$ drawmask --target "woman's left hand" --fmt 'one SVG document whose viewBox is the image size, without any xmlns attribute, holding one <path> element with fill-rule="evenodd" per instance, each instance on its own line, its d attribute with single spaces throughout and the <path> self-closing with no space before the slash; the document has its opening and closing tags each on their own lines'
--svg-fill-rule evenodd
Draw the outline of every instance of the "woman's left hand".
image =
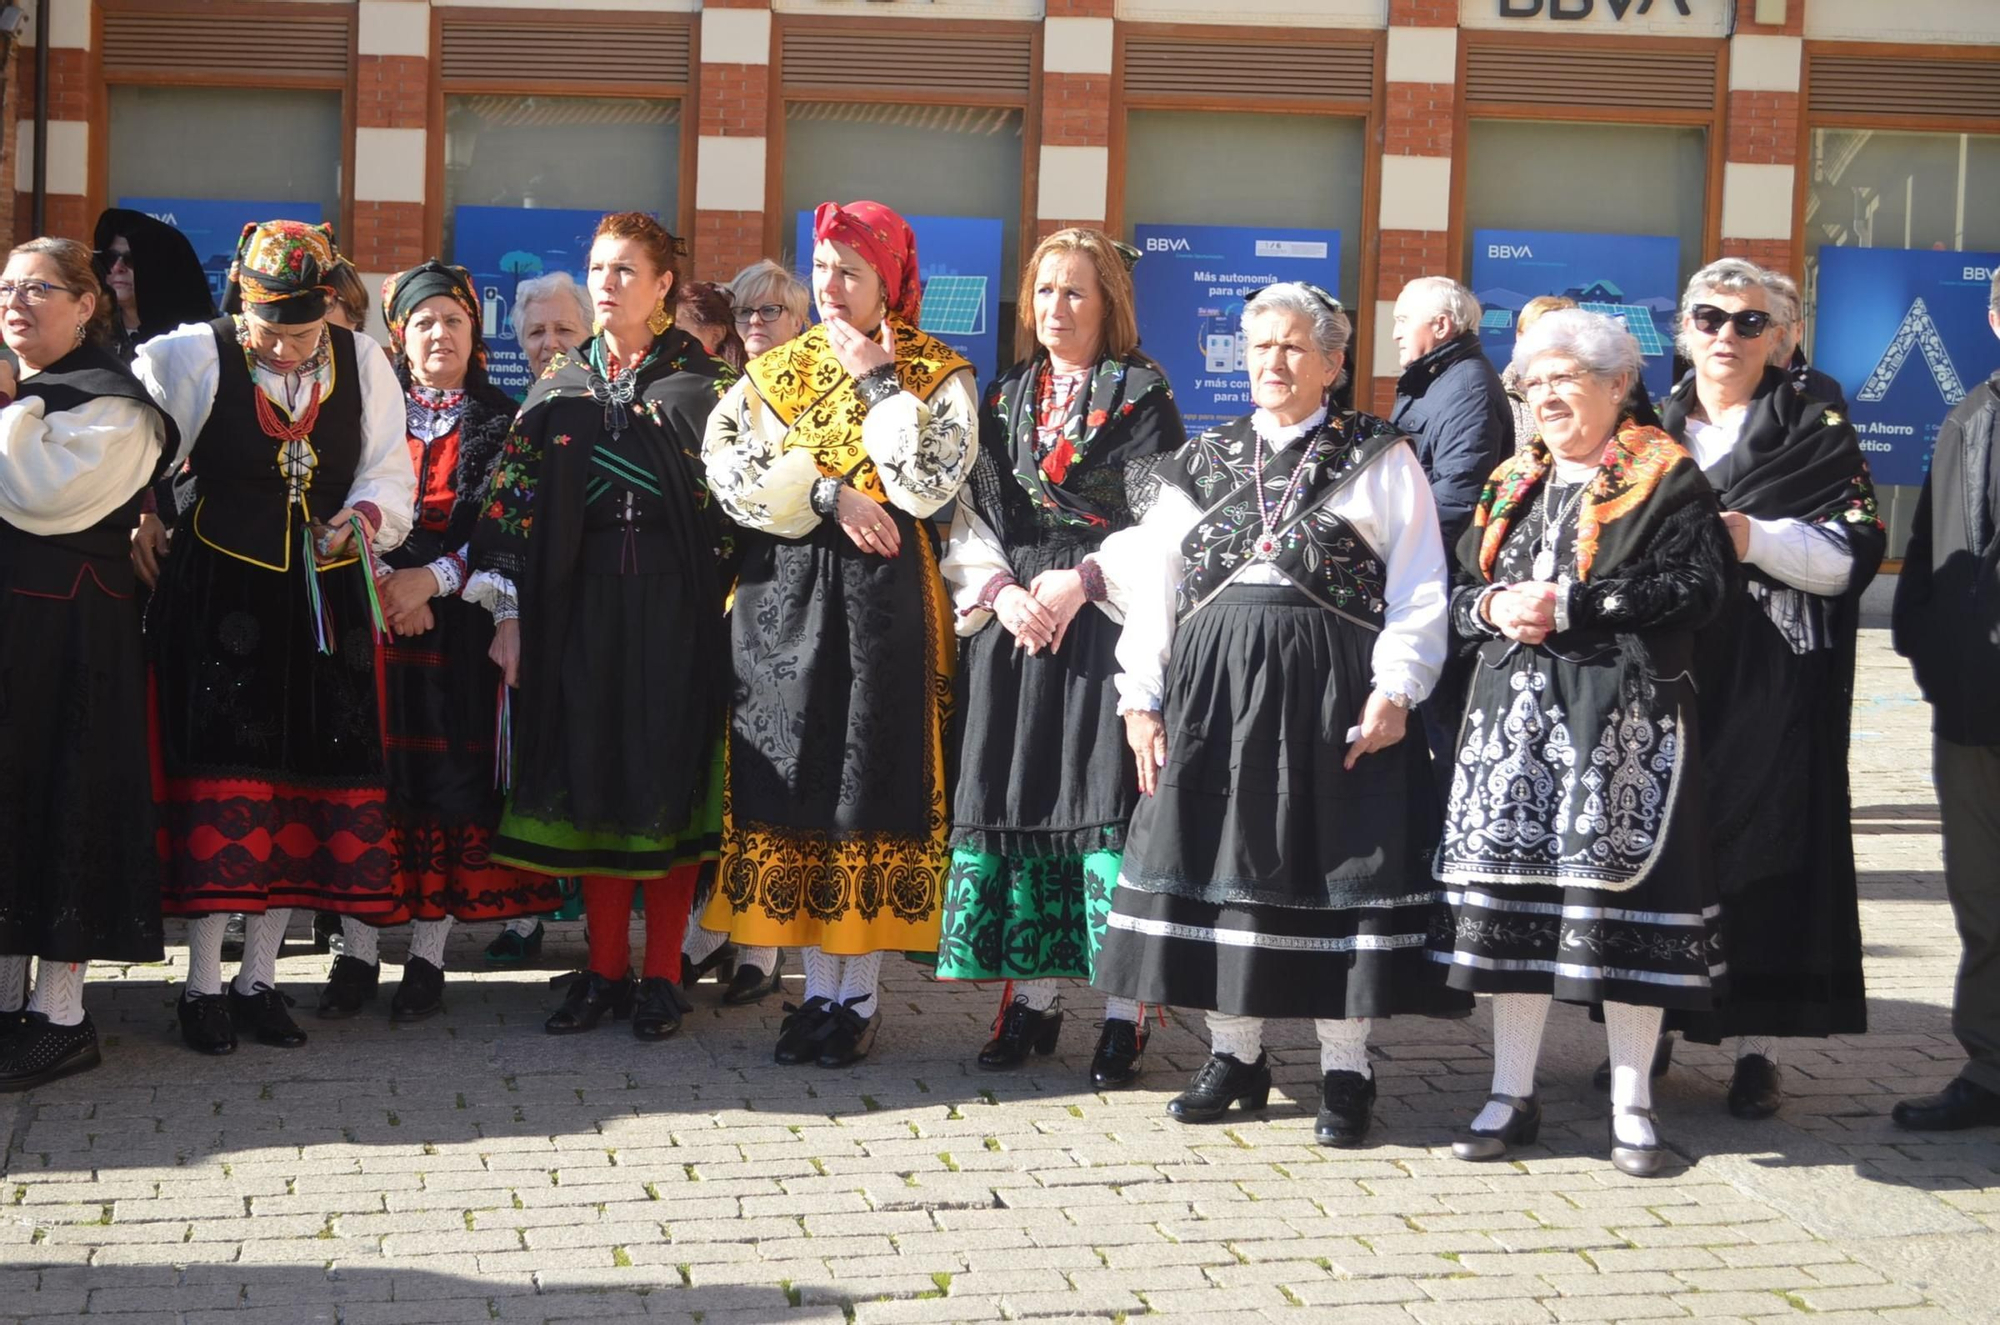
<svg viewBox="0 0 2000 1325">
<path fill-rule="evenodd" d="M 886 364 L 893 363 L 896 340 L 893 328 L 885 316 L 876 338 L 864 335 L 842 317 L 827 318 L 829 345 L 838 361 L 848 374 L 857 379 Z"/>
<path fill-rule="evenodd" d="M 1394 703 L 1380 691 L 1373 691 L 1367 701 L 1360 725 L 1360 738 L 1351 745 L 1345 757 L 1344 768 L 1352 770 L 1362 755 L 1373 753 L 1396 745 L 1404 739 L 1408 718 L 1408 711 Z"/>
<path fill-rule="evenodd" d="M 385 616 L 394 619 L 410 615 L 419 607 L 427 608 L 438 587 L 436 578 L 427 567 L 396 570 L 378 582 L 378 594 Z"/>
<path fill-rule="evenodd" d="M 315 539 L 315 556 L 321 566 L 355 553 L 350 547 L 353 537 L 353 521 L 359 520 L 371 544 L 375 531 L 365 515 L 349 506 L 335 513 L 327 523 L 326 541 L 323 547 Z"/>
<path fill-rule="evenodd" d="M 1081 576 L 1076 569 L 1051 569 L 1036 575 L 1028 590 L 1055 619 L 1055 632 L 1049 646 L 1050 653 L 1060 648 L 1068 627 L 1087 600 Z"/>
<path fill-rule="evenodd" d="M 405 637 L 421 635 L 433 629 L 435 621 L 429 602 L 425 600 L 404 612 L 389 613 L 385 603 L 385 614 L 392 633 Z"/>
</svg>

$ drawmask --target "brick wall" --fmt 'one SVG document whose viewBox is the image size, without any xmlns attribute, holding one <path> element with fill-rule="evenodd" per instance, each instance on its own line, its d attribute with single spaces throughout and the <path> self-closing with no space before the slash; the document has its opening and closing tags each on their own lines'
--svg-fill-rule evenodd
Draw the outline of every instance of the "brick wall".
<svg viewBox="0 0 2000 1325">
<path fill-rule="evenodd" d="M 356 62 L 356 123 L 358 128 L 408 129 L 429 123 L 429 60 L 420 56 L 360 55 Z M 426 260 L 424 203 L 355 199 L 351 232 L 339 236 L 343 253 L 363 272 L 392 272 L 408 269 Z"/>
<path fill-rule="evenodd" d="M 1791 164 L 1797 159 L 1800 124 L 1800 96 L 1796 93 L 1761 91 L 1734 91 L 1729 94 L 1726 130 L 1726 160 L 1758 163 Z"/>
<path fill-rule="evenodd" d="M 1041 140 L 1044 145 L 1080 146 L 1106 146 L 1110 139 L 1111 79 L 1109 75 L 1045 72 L 1043 78 Z"/>
</svg>

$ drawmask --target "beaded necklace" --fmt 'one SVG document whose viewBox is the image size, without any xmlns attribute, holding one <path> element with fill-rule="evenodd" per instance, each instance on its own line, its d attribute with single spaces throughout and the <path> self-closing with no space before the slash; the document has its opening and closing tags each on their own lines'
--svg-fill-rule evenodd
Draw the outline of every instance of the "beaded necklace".
<svg viewBox="0 0 2000 1325">
<path fill-rule="evenodd" d="M 1262 531 L 1252 545 L 1253 554 L 1260 561 L 1273 561 L 1279 555 L 1281 544 L 1276 528 L 1277 523 L 1292 503 L 1304 476 L 1317 459 L 1318 448 L 1315 436 L 1308 435 L 1304 453 L 1295 467 L 1274 511 L 1266 505 L 1264 473 L 1265 463 L 1263 433 L 1253 426 L 1253 488 L 1256 498 Z"/>
</svg>

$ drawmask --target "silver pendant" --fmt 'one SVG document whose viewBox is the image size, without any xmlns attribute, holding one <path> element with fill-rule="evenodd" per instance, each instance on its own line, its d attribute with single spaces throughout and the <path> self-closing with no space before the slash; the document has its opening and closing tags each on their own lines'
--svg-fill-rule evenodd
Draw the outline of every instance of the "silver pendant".
<svg viewBox="0 0 2000 1325">
<path fill-rule="evenodd" d="M 1280 550 L 1279 541 L 1275 535 L 1267 532 L 1257 538 L 1253 546 L 1254 555 L 1258 560 L 1267 562 L 1275 560 Z"/>
<path fill-rule="evenodd" d="M 1532 566 L 1533 574 L 1536 580 L 1546 582 L 1553 578 L 1556 568 L 1556 555 L 1553 549 L 1545 547 L 1536 553 Z"/>
</svg>

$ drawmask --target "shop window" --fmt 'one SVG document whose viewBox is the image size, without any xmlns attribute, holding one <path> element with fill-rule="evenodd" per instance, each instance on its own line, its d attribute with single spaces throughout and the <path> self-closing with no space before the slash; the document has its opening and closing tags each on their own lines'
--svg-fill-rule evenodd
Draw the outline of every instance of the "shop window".
<svg viewBox="0 0 2000 1325">
<path fill-rule="evenodd" d="M 315 219 L 334 220 L 339 216 L 343 138 L 341 95 L 335 91 L 167 87 L 116 85 L 109 88 L 109 196 L 115 201 L 130 198 L 303 203 L 318 207 Z"/>
</svg>

